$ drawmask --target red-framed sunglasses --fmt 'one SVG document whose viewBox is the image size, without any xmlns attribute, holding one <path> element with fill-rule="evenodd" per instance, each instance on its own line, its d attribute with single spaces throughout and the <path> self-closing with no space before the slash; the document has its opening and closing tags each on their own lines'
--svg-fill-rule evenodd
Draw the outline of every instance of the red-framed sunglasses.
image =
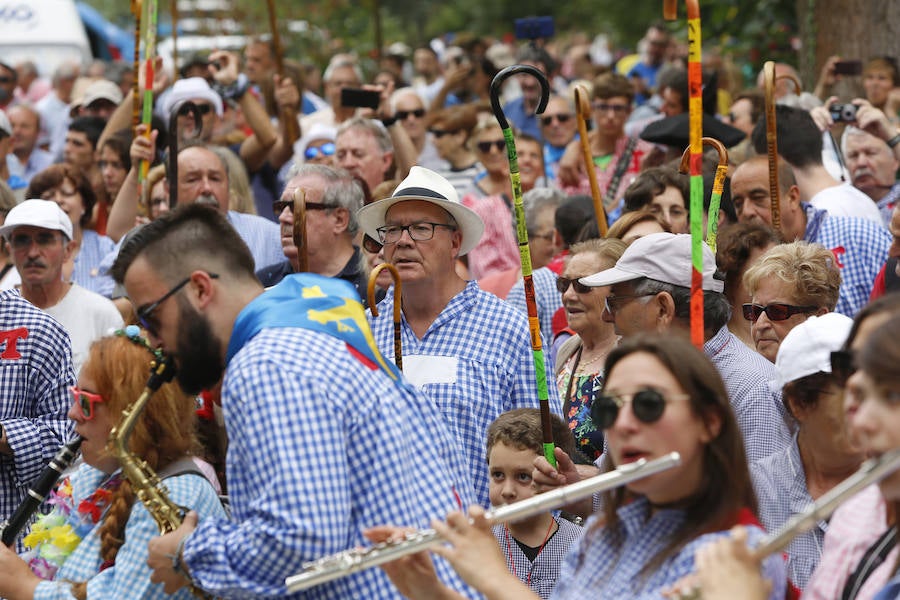
<svg viewBox="0 0 900 600">
<path fill-rule="evenodd" d="M 70 386 L 69 389 L 77 403 L 80 409 L 82 416 L 85 420 L 91 420 L 95 417 L 94 404 L 105 402 L 101 395 L 84 391 L 75 386 Z"/>
</svg>

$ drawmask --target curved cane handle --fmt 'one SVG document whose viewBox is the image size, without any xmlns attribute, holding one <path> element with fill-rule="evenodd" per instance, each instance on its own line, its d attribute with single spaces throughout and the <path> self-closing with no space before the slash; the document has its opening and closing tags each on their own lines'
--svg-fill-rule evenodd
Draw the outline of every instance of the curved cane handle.
<svg viewBox="0 0 900 600">
<path fill-rule="evenodd" d="M 720 204 L 728 169 L 728 156 L 727 149 L 719 140 L 709 137 L 702 137 L 703 146 L 710 146 L 716 149 L 718 154 L 718 163 L 713 183 L 708 211 L 707 230 L 706 240 L 712 251 L 716 252 L 718 225 L 718 217 Z M 690 146 L 683 153 L 679 169 L 680 173 L 688 173 L 690 154 Z"/>
<path fill-rule="evenodd" d="M 198 138 L 202 130 L 202 116 L 198 106 L 191 101 L 184 101 L 175 104 L 170 111 L 168 127 L 168 159 L 167 176 L 169 188 L 169 205 L 174 209 L 178 202 L 177 194 L 178 172 L 177 163 L 178 151 L 178 117 L 184 114 L 190 114 L 194 120 L 194 137 Z"/>
<path fill-rule="evenodd" d="M 293 190 L 292 197 L 293 224 L 292 231 L 292 238 L 298 253 L 298 273 L 309 272 L 308 261 L 306 226 L 305 191 L 298 187 Z"/>
<path fill-rule="evenodd" d="M 774 95 L 776 78 L 775 73 L 775 63 L 767 60 L 764 65 L 766 128 L 766 139 L 769 174 L 769 180 L 771 211 L 771 226 L 777 231 L 781 231 L 780 208 L 780 188 L 778 179 L 776 111 Z"/>
<path fill-rule="evenodd" d="M 718 162 L 719 166 L 728 166 L 728 155 L 727 150 L 722 142 L 712 137 L 702 137 L 701 139 L 703 145 L 715 148 L 718 154 Z M 679 170 L 682 173 L 687 174 L 689 170 L 690 146 L 684 150 L 682 155 Z"/>
<path fill-rule="evenodd" d="M 541 96 L 535 114 L 541 114 L 545 109 L 549 99 L 550 88 L 549 83 L 546 77 L 541 71 L 534 67 L 529 65 L 512 65 L 501 70 L 494 78 L 491 83 L 490 90 L 490 96 L 492 111 L 501 127 L 504 131 L 510 127 L 504 114 L 500 101 L 500 89 L 503 83 L 509 77 L 518 73 L 527 73 L 538 79 L 541 89 Z"/>
<path fill-rule="evenodd" d="M 605 238 L 607 231 L 607 220 L 598 183 L 588 136 L 587 121 L 591 116 L 591 110 L 587 90 L 582 84 L 575 84 L 574 89 L 574 97 L 579 135 L 585 167 L 588 176 L 598 229 L 600 236 Z"/>
<path fill-rule="evenodd" d="M 401 339 L 401 281 L 399 273 L 394 265 L 387 263 L 382 263 L 373 268 L 369 276 L 367 287 L 367 297 L 369 308 L 373 317 L 378 317 L 379 314 L 375 300 L 375 287 L 377 278 L 382 270 L 387 269 L 390 273 L 393 279 L 394 285 L 393 308 L 395 363 L 402 372 Z"/>
<path fill-rule="evenodd" d="M 794 75 L 789 73 L 784 74 L 776 75 L 775 82 L 784 79 L 791 81 L 794 85 L 798 96 L 802 93 L 802 86 L 800 82 Z"/>
</svg>

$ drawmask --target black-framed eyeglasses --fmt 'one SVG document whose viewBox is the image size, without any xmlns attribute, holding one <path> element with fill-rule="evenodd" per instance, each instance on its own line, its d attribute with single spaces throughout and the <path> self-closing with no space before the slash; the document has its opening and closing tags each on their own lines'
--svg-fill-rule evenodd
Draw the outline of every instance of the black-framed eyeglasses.
<svg viewBox="0 0 900 600">
<path fill-rule="evenodd" d="M 408 232 L 410 238 L 414 241 L 427 241 L 433 239 L 435 227 L 444 227 L 454 231 L 458 228 L 454 225 L 421 221 L 405 225 L 388 225 L 380 227 L 376 230 L 383 245 L 394 244 L 401 238 L 404 231 Z"/>
<path fill-rule="evenodd" d="M 182 280 L 157 300 L 147 305 L 139 307 L 136 311 L 136 316 L 139 323 L 146 331 L 152 335 L 157 335 L 157 329 L 155 319 L 152 318 L 152 314 L 160 305 L 187 285 L 191 280 L 191 275 Z M 219 274 L 210 273 L 206 274 L 213 279 L 219 278 Z"/>
<path fill-rule="evenodd" d="M 57 241 L 59 237 L 57 233 L 53 231 L 42 231 L 33 235 L 23 234 L 16 234 L 10 237 L 10 244 L 14 250 L 20 251 L 29 249 L 33 243 L 42 248 L 47 248 L 54 245 Z"/>
<path fill-rule="evenodd" d="M 769 320 L 774 322 L 786 320 L 796 314 L 806 314 L 816 311 L 818 307 L 812 306 L 801 306 L 791 305 L 784 303 L 773 303 L 766 306 L 748 303 L 742 305 L 743 317 L 747 320 L 755 323 L 762 314 L 765 312 Z"/>
<path fill-rule="evenodd" d="M 581 294 L 585 294 L 597 289 L 580 283 L 577 278 L 570 279 L 565 277 L 559 276 L 556 281 L 556 287 L 559 293 L 562 294 L 566 293 L 570 285 L 573 286 L 575 292 Z"/>
<path fill-rule="evenodd" d="M 614 295 L 608 295 L 605 300 L 605 308 L 612 316 L 625 305 L 629 301 L 634 299 L 643 297 L 656 296 L 658 292 L 647 292 L 649 293 Z"/>
<path fill-rule="evenodd" d="M 399 110 L 395 111 L 395 115 L 396 119 L 402 121 L 406 120 L 410 116 L 414 116 L 418 119 L 421 119 L 426 113 L 425 109 L 419 108 L 421 109 L 409 110 L 411 111 L 403 110 Z"/>
<path fill-rule="evenodd" d="M 689 394 L 670 395 L 668 399 L 659 391 L 652 388 L 647 388 L 638 391 L 633 394 L 600 394 L 594 398 L 591 407 L 591 418 L 595 427 L 606 430 L 613 426 L 617 419 L 621 408 L 630 401 L 633 414 L 642 423 L 651 424 L 659 420 L 663 415 L 667 402 L 674 400 L 690 398 Z"/>
<path fill-rule="evenodd" d="M 366 233 L 363 238 L 362 244 L 364 249 L 368 252 L 372 254 L 376 254 L 382 250 L 383 245 L 373 238 Z"/>
<path fill-rule="evenodd" d="M 334 143 L 328 142 L 320 146 L 309 146 L 304 152 L 304 156 L 305 160 L 313 160 L 322 157 L 329 157 L 334 155 L 336 147 Z"/>
<path fill-rule="evenodd" d="M 553 119 L 555 119 L 561 124 L 568 122 L 572 117 L 572 115 L 567 113 L 559 113 L 561 114 L 550 115 L 546 115 L 541 117 L 541 122 L 544 126 L 548 126 L 552 124 Z"/>
<path fill-rule="evenodd" d="M 857 371 L 855 352 L 849 349 L 834 351 L 830 353 L 830 360 L 831 372 L 839 387 L 845 387 L 848 379 Z"/>
<path fill-rule="evenodd" d="M 497 152 L 501 152 L 505 149 L 506 145 L 505 140 L 497 140 L 493 141 L 486 141 L 478 142 L 476 145 L 479 151 L 485 154 L 490 153 L 492 148 L 496 148 Z"/>
<path fill-rule="evenodd" d="M 285 200 L 281 200 L 277 200 L 273 202 L 273 211 L 276 216 L 280 215 L 285 208 L 290 208 L 293 213 L 294 199 L 289 199 Z M 337 208 L 336 206 L 331 206 L 323 203 L 313 202 L 305 202 L 304 206 L 307 211 L 312 210 L 327 210 Z"/>
</svg>

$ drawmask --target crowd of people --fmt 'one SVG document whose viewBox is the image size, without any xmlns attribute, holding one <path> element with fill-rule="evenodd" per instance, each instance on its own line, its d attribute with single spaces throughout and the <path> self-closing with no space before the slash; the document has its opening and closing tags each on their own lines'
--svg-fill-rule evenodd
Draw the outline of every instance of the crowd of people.
<svg viewBox="0 0 900 600">
<path fill-rule="evenodd" d="M 718 153 L 703 156 L 703 214 L 692 214 L 692 185 L 680 166 L 689 135 L 686 54 L 665 24 L 651 24 L 634 55 L 613 64 L 588 41 L 507 43 L 478 39 L 459 45 L 392 46 L 371 74 L 355 54 L 335 54 L 322 71 L 287 58 L 279 68 L 271 41 L 253 37 L 244 50 L 184 56 L 176 71 L 157 64 L 151 121 L 132 127 L 132 116 L 150 96 L 134 93 L 131 71 L 119 64 L 62 64 L 44 81 L 31 62 L 0 64 L 0 336 L 0 520 L 12 514 L 41 470 L 74 432 L 82 438 L 82 457 L 11 548 L 0 548 L 0 596 L 7 598 L 153 598 L 200 593 L 223 598 L 677 598 L 701 590 L 706 598 L 898 599 L 897 474 L 871 486 L 774 556 L 757 556 L 749 550 L 860 468 L 865 460 L 895 451 L 900 344 L 900 70 L 890 56 L 864 61 L 858 98 L 833 97 L 838 58 L 828 59 L 812 94 L 780 81 L 776 91 L 777 198 L 772 198 L 762 77 L 747 89 L 730 61 L 710 56 L 703 69 L 703 133 L 728 147 L 728 175 L 717 214 L 711 208 Z M 678 466 L 513 523 L 493 523 L 486 511 L 675 450 Z M 285 582 L 307 563 L 370 543 L 399 544 L 409 532 L 432 526 L 446 544 L 292 593 Z M 106 442 L 166 356 L 174 362 L 176 382 L 163 385 L 136 420 L 127 458 Z M 510 77 L 499 94 L 516 148 L 491 111 L 490 84 L 500 68 L 525 64 L 544 74 L 551 92 L 540 115 L 541 84 L 530 72 Z M 702 268 L 695 275 L 690 223 L 718 223 L 718 241 L 701 244 Z M 147 486 L 186 510 L 167 528 Z M 590 98 L 586 141 L 580 138 L 576 99 Z M 392 264 L 398 280 L 383 270 L 371 301 L 366 292 L 373 267 Z M 129 460 L 141 461 L 160 478 L 130 479 Z M 522 279 L 525 233 L 534 274 Z M 549 426 L 555 446 L 552 465 L 543 441 Z M 778 63 L 776 73 L 797 76 L 791 65 Z M 510 184 L 514 156 L 521 190 Z M 696 298 L 702 298 L 702 328 L 696 322 Z"/>
</svg>

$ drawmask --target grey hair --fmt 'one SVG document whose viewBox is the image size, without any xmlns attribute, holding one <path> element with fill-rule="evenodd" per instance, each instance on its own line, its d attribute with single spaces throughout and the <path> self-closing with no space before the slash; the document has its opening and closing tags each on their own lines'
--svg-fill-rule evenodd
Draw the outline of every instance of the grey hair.
<svg viewBox="0 0 900 600">
<path fill-rule="evenodd" d="M 349 215 L 346 233 L 353 238 L 359 229 L 359 223 L 357 217 L 357 212 L 364 204 L 364 193 L 361 186 L 353 176 L 345 170 L 324 165 L 316 164 L 302 164 L 291 169 L 290 179 L 313 176 L 321 178 L 325 183 L 323 194 L 322 203 L 331 207 L 347 209 Z"/>
<path fill-rule="evenodd" d="M 336 139 L 346 132 L 352 129 L 358 129 L 368 131 L 373 135 L 380 150 L 384 153 L 394 152 L 393 142 L 387 129 L 380 121 L 361 117 L 354 117 L 340 124 L 337 131 Z"/>
<path fill-rule="evenodd" d="M 561 190 L 554 188 L 535 188 L 525 193 L 522 198 L 525 212 L 525 221 L 528 227 L 529 234 L 537 233 L 533 228 L 541 212 L 547 208 L 557 209 L 567 197 Z"/>
<path fill-rule="evenodd" d="M 427 106 L 422 96 L 413 88 L 408 86 L 397 89 L 390 95 L 390 104 L 392 109 L 396 111 L 396 105 L 400 98 L 404 96 L 411 96 L 419 100 L 423 107 L 427 110 Z"/>
<path fill-rule="evenodd" d="M 847 152 L 847 142 L 849 137 L 853 136 L 857 136 L 861 137 L 870 136 L 877 140 L 882 141 L 878 138 L 861 129 L 851 125 L 845 126 L 845 128 L 840 141 L 842 155 L 846 156 Z M 884 147 L 890 152 L 890 148 L 888 147 L 886 142 L 884 142 Z"/>
<path fill-rule="evenodd" d="M 326 83 L 330 81 L 336 69 L 348 67 L 352 69 L 359 82 L 362 83 L 364 80 L 362 72 L 360 68 L 356 62 L 344 59 L 331 62 L 326 68 L 321 79 Z"/>
<path fill-rule="evenodd" d="M 656 294 L 664 292 L 669 293 L 673 300 L 675 308 L 675 318 L 687 325 L 690 321 L 690 301 L 691 293 L 690 288 L 671 284 L 648 278 L 642 278 L 633 285 L 634 294 L 638 295 L 645 294 Z M 703 290 L 704 304 L 704 331 L 709 332 L 716 332 L 728 323 L 731 315 L 731 307 L 723 293 Z"/>
</svg>

